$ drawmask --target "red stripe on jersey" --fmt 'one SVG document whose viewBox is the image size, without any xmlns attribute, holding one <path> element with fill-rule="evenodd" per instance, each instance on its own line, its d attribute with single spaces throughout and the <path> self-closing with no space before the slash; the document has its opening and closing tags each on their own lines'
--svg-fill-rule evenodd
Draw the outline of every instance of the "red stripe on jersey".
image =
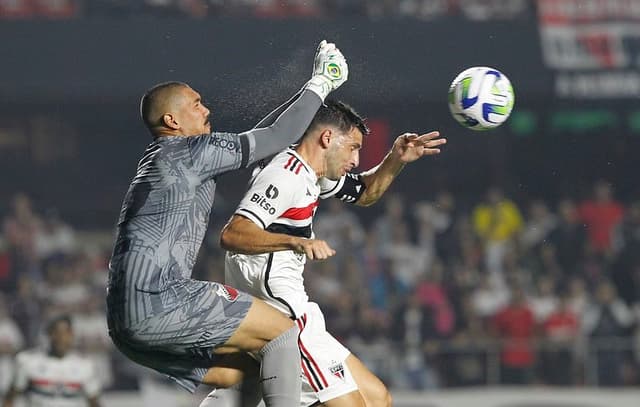
<svg viewBox="0 0 640 407">
<path fill-rule="evenodd" d="M 61 385 L 73 389 L 80 389 L 82 386 L 82 384 L 77 382 L 59 382 L 46 379 L 32 379 L 31 382 L 34 386 L 51 386 L 56 385 L 54 386 Z"/>
<path fill-rule="evenodd" d="M 299 208 L 290 208 L 281 215 L 281 217 L 293 220 L 303 220 L 309 218 L 313 216 L 314 210 L 318 205 L 319 199 L 305 207 Z"/>
<path fill-rule="evenodd" d="M 295 171 L 296 176 L 298 174 L 299 174 L 300 171 L 303 166 L 302 162 L 301 161 Z"/>
<path fill-rule="evenodd" d="M 316 379 L 312 375 L 306 365 L 309 362 L 301 352 L 301 364 L 303 372 L 309 383 L 315 392 L 319 392 L 319 389 L 314 382 Z M 300 336 L 304 328 L 302 321 L 296 320 L 299 330 L 298 341 L 298 345 L 300 349 L 302 347 Z"/>
<path fill-rule="evenodd" d="M 304 345 L 302 341 L 303 340 L 299 340 L 299 347 L 301 351 L 303 357 L 306 357 L 311 363 L 313 370 L 319 375 L 321 380 L 324 385 L 324 387 L 328 387 L 328 383 L 322 373 L 318 365 Z"/>
<path fill-rule="evenodd" d="M 287 161 L 284 167 L 286 170 L 290 166 L 292 162 L 295 158 L 295 156 L 291 155 L 290 159 Z"/>
<path fill-rule="evenodd" d="M 31 384 L 39 386 L 45 386 L 56 385 L 57 383 L 53 381 L 45 379 L 31 379 Z"/>
</svg>

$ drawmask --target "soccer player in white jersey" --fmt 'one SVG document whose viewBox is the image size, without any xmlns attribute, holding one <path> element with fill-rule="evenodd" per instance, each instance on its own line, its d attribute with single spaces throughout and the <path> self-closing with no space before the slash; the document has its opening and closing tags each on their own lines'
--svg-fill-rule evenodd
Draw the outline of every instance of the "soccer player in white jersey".
<svg viewBox="0 0 640 407">
<path fill-rule="evenodd" d="M 324 241 L 313 237 L 312 220 L 320 198 L 334 197 L 361 206 L 371 205 L 379 199 L 406 164 L 425 156 L 440 153 L 439 146 L 446 142 L 436 131 L 424 134 L 405 133 L 396 139 L 391 150 L 377 166 L 360 174 L 352 172 L 359 162 L 359 152 L 368 129 L 361 117 L 350 107 L 340 102 L 327 101 L 318 111 L 299 144 L 291 147 L 276 155 L 266 167 L 254 175 L 247 193 L 221 234 L 221 244 L 227 251 L 225 270 L 226 283 L 231 284 L 265 301 L 295 319 L 301 331 L 299 345 L 302 357 L 303 388 L 301 405 L 306 406 L 319 402 L 327 406 L 390 406 L 391 398 L 384 384 L 326 330 L 323 314 L 315 303 L 310 302 L 303 285 L 303 270 L 306 259 L 322 260 L 334 255 L 335 251 Z"/>
<path fill-rule="evenodd" d="M 70 318 L 66 316 L 60 316 L 50 322 L 47 331 L 49 342 L 49 349 L 37 349 L 20 352 L 16 357 L 14 375 L 11 386 L 5 397 L 3 407 L 13 407 L 15 398 L 19 394 L 24 394 L 27 398 L 27 406 L 32 407 L 100 407 L 99 396 L 101 388 L 97 373 L 92 362 L 88 359 L 71 352 L 74 337 Z"/>
</svg>

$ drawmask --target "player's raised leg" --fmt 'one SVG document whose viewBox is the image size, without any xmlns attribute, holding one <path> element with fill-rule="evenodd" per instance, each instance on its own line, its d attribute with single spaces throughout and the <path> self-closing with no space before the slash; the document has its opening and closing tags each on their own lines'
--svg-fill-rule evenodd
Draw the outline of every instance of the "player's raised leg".
<svg viewBox="0 0 640 407">
<path fill-rule="evenodd" d="M 260 372 L 263 397 L 267 406 L 299 406 L 301 386 L 300 371 L 301 362 L 298 347 L 298 340 L 299 330 L 293 321 L 277 310 L 258 299 L 254 299 L 249 311 L 232 336 L 228 339 L 226 343 L 216 349 L 216 353 L 228 353 L 241 351 L 250 352 L 258 352 L 263 360 Z M 210 369 L 201 382 L 218 387 L 227 387 L 236 383 L 242 379 L 242 375 L 237 368 L 239 363 L 242 370 L 249 367 L 241 365 L 248 363 L 240 357 L 230 355 L 226 355 L 227 359 L 222 359 L 219 365 Z"/>
</svg>

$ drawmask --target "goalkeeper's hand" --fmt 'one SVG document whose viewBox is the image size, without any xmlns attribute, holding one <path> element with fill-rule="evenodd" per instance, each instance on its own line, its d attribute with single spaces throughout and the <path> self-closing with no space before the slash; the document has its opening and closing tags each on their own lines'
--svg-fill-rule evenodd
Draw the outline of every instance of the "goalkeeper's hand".
<svg viewBox="0 0 640 407">
<path fill-rule="evenodd" d="M 328 43 L 324 39 L 318 46 L 314 61 L 313 75 L 311 79 L 305 86 L 308 89 L 317 94 L 324 101 L 328 94 L 346 82 L 348 78 L 348 66 L 346 60 L 338 48 L 332 43 Z"/>
</svg>

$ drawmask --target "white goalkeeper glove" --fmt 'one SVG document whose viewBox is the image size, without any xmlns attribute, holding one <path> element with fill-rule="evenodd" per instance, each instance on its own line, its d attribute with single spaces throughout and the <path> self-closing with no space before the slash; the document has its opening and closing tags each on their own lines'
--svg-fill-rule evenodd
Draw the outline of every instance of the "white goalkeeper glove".
<svg viewBox="0 0 640 407">
<path fill-rule="evenodd" d="M 305 84 L 305 88 L 314 92 L 324 101 L 330 92 L 336 89 L 348 80 L 348 66 L 345 58 L 340 51 L 333 43 L 328 43 L 324 39 L 318 46 L 314 61 L 313 77 Z"/>
</svg>

